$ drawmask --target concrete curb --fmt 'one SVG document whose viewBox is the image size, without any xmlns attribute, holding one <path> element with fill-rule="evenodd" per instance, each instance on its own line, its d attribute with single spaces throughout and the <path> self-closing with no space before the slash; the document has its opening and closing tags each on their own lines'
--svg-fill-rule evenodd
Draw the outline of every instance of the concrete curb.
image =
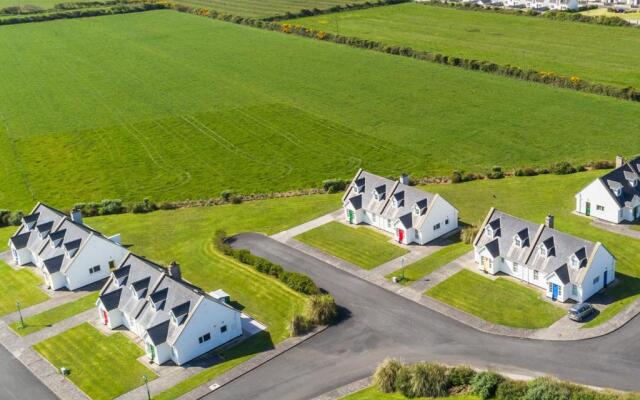
<svg viewBox="0 0 640 400">
<path fill-rule="evenodd" d="M 313 331 L 301 337 L 289 338 L 277 345 L 275 349 L 260 353 L 243 363 L 235 367 L 223 374 L 213 380 L 199 386 L 193 390 L 179 397 L 178 400 L 195 400 L 203 398 L 218 389 L 240 378 L 266 363 L 283 354 L 308 340 L 327 329 L 328 326 L 315 327 Z"/>
<path fill-rule="evenodd" d="M 288 239 L 280 242 L 341 270 L 403 297 L 484 333 L 503 336 L 526 339 L 553 341 L 573 341 L 591 339 L 603 336 L 612 333 L 621 328 L 637 316 L 640 312 L 640 299 L 635 301 L 608 321 L 594 328 L 576 330 L 567 335 L 563 332 L 547 328 L 543 329 L 529 329 L 513 328 L 491 323 L 422 294 L 414 289 L 390 282 L 374 272 L 364 270 L 350 263 L 293 239 Z"/>
</svg>

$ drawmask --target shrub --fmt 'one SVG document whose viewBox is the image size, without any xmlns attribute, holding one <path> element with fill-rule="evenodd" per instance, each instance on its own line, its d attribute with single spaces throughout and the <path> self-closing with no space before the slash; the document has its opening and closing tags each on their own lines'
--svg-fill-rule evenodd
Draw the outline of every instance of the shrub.
<svg viewBox="0 0 640 400">
<path fill-rule="evenodd" d="M 499 384 L 496 391 L 496 398 L 502 400 L 521 400 L 524 396 L 527 390 L 527 386 L 526 382 L 509 380 L 505 380 Z"/>
<path fill-rule="evenodd" d="M 118 199 L 112 200 L 103 200 L 99 205 L 99 215 L 106 215 L 119 214 L 125 212 L 126 210 L 122 205 L 122 201 Z"/>
<path fill-rule="evenodd" d="M 443 397 L 447 395 L 449 386 L 447 376 L 447 368 L 438 364 L 428 363 L 416 363 L 411 370 L 411 392 L 414 397 Z"/>
<path fill-rule="evenodd" d="M 340 179 L 331 179 L 323 181 L 322 186 L 323 190 L 328 193 L 335 193 L 340 192 L 345 190 L 348 184 L 348 181 Z"/>
<path fill-rule="evenodd" d="M 24 216 L 24 215 L 22 211 L 14 211 L 13 213 L 12 211 L 8 218 L 8 224 L 11 225 L 17 226 L 21 224 L 21 221 Z"/>
<path fill-rule="evenodd" d="M 226 191 L 222 191 L 220 195 L 222 199 L 224 202 L 228 202 L 230 201 L 233 194 L 233 192 L 228 190 L 224 190 Z"/>
<path fill-rule="evenodd" d="M 241 204 L 243 200 L 244 199 L 240 196 L 233 196 L 231 200 L 231 203 L 234 204 Z"/>
<path fill-rule="evenodd" d="M 526 168 L 521 168 L 516 170 L 514 174 L 516 176 L 534 176 L 538 175 L 538 172 L 536 170 L 536 169 L 529 167 L 524 167 Z"/>
<path fill-rule="evenodd" d="M 461 240 L 466 244 L 472 244 L 479 230 L 478 228 L 473 226 L 468 226 L 470 227 L 466 227 L 461 230 Z"/>
<path fill-rule="evenodd" d="M 396 391 L 402 394 L 406 397 L 412 397 L 411 386 L 411 373 L 409 367 L 403 365 L 396 373 L 395 385 Z"/>
<path fill-rule="evenodd" d="M 396 391 L 396 387 L 395 385 L 398 372 L 403 368 L 402 364 L 398 361 L 394 359 L 387 358 L 378 366 L 373 376 L 373 384 L 377 389 L 383 393 L 392 393 Z"/>
<path fill-rule="evenodd" d="M 463 182 L 463 176 L 461 171 L 456 171 L 458 170 L 452 172 L 451 179 L 452 183 L 459 183 Z"/>
<path fill-rule="evenodd" d="M 280 273 L 279 278 L 285 285 L 298 292 L 310 295 L 319 293 L 319 290 L 315 284 L 312 279 L 305 275 L 295 272 L 287 272 Z"/>
<path fill-rule="evenodd" d="M 289 328 L 289 332 L 291 337 L 300 336 L 308 332 L 311 328 L 309 323 L 303 315 L 297 314 L 292 317 L 292 319 Z"/>
<path fill-rule="evenodd" d="M 316 324 L 325 325 L 333 322 L 337 315 L 337 308 L 334 297 L 327 295 L 314 295 L 309 298 L 306 304 L 305 314 L 309 321 Z"/>
<path fill-rule="evenodd" d="M 171 202 L 163 202 L 159 204 L 159 209 L 164 210 L 173 210 L 177 208 L 176 204 Z"/>
<path fill-rule="evenodd" d="M 593 161 L 590 163 L 590 167 L 597 170 L 600 169 L 610 169 L 615 167 L 615 163 L 611 161 L 607 160 L 596 160 L 598 161 Z"/>
<path fill-rule="evenodd" d="M 478 395 L 483 400 L 491 398 L 495 395 L 498 386 L 504 379 L 502 376 L 494 372 L 488 371 L 484 372 L 481 372 L 474 376 L 471 383 L 471 388 L 474 394 Z"/>
<path fill-rule="evenodd" d="M 570 400 L 571 396 L 571 391 L 563 384 L 550 378 L 544 377 L 542 378 L 537 378 L 529 382 L 525 396 L 522 398 L 525 400 Z"/>
<path fill-rule="evenodd" d="M 577 172 L 576 168 L 572 166 L 569 162 L 563 161 L 562 162 L 558 162 L 553 164 L 550 168 L 550 172 L 554 174 L 560 175 L 571 174 Z"/>
<path fill-rule="evenodd" d="M 504 178 L 504 172 L 503 172 L 501 167 L 499 166 L 494 166 L 491 170 L 487 175 L 488 178 L 491 179 L 500 179 Z"/>
<path fill-rule="evenodd" d="M 448 376 L 449 382 L 451 386 L 466 386 L 470 384 L 472 380 L 476 373 L 473 369 L 467 366 L 458 366 L 450 369 Z"/>
</svg>

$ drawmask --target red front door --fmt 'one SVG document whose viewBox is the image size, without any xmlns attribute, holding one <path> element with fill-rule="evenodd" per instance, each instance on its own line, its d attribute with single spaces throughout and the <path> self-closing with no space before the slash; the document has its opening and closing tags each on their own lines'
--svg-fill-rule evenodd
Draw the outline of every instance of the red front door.
<svg viewBox="0 0 640 400">
<path fill-rule="evenodd" d="M 106 325 L 108 324 L 108 315 L 107 311 L 103 310 L 103 324 Z"/>
<path fill-rule="evenodd" d="M 398 240 L 399 242 L 403 242 L 404 240 L 404 230 L 400 229 L 398 229 L 397 232 L 398 236 Z"/>
</svg>

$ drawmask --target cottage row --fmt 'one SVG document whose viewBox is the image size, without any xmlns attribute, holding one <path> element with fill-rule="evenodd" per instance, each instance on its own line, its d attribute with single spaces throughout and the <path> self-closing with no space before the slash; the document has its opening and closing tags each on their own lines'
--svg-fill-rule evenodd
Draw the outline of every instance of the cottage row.
<svg viewBox="0 0 640 400">
<path fill-rule="evenodd" d="M 545 290 L 547 296 L 554 300 L 583 302 L 615 280 L 615 257 L 600 243 L 595 243 L 555 230 L 552 216 L 548 216 L 544 224 L 536 224 L 491 208 L 474 241 L 474 259 L 480 269 L 489 274 L 503 273 Z M 421 245 L 451 234 L 458 230 L 458 210 L 440 195 L 423 191 L 410 186 L 405 175 L 396 181 L 364 171 L 360 169 L 342 197 L 345 220 L 351 224 L 368 224 L 391 234 L 395 241 L 405 245 L 414 243 Z M 607 175 L 605 181 L 630 175 L 617 170 Z M 635 198 L 629 193 L 637 187 L 627 183 L 625 191 L 627 198 Z M 631 163 L 619 166 L 624 170 L 632 168 Z M 614 204 L 624 207 L 625 202 L 621 200 Z M 620 215 L 626 215 L 627 211 L 621 210 Z"/>
<path fill-rule="evenodd" d="M 53 290 L 65 289 L 73 290 L 107 279 L 96 304 L 101 323 L 113 329 L 123 326 L 144 340 L 147 355 L 152 362 L 159 364 L 171 361 L 177 365 L 181 365 L 242 335 L 241 313 L 227 304 L 228 297 L 220 290 L 210 295 L 182 279 L 179 265 L 174 262 L 166 268 L 130 252 L 119 243 L 119 236 L 108 238 L 83 223 L 80 213 L 74 210 L 69 215 L 39 202 L 28 216 L 24 217 L 21 225 L 9 241 L 13 262 L 18 265 L 31 265 L 40 271 L 47 286 Z"/>
</svg>

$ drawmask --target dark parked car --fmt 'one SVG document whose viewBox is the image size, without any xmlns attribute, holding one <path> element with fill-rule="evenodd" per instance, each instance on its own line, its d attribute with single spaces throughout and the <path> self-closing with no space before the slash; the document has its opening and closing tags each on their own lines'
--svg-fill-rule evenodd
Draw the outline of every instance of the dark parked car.
<svg viewBox="0 0 640 400">
<path fill-rule="evenodd" d="M 582 322 L 594 312 L 594 309 L 592 305 L 588 303 L 581 303 L 571 307 L 568 313 L 568 317 L 572 320 L 579 322 Z"/>
</svg>

